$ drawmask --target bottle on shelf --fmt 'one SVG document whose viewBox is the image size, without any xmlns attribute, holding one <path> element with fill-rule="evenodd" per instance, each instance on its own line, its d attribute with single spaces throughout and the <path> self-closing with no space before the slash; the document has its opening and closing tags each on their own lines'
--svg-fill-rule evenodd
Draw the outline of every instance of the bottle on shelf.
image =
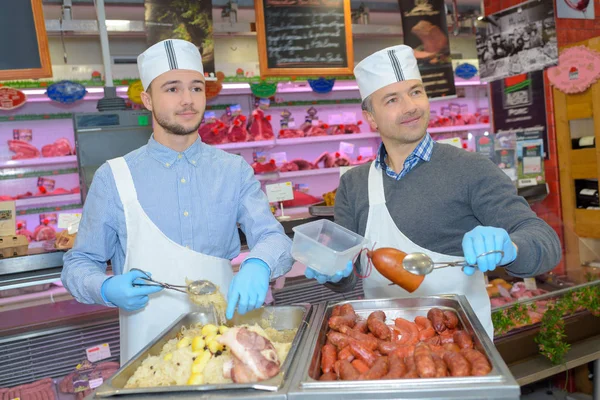
<svg viewBox="0 0 600 400">
<path fill-rule="evenodd" d="M 571 139 L 572 143 L 572 147 L 574 150 L 576 149 L 593 148 L 595 147 L 595 136 L 584 136 L 584 137 L 576 139 Z"/>
</svg>

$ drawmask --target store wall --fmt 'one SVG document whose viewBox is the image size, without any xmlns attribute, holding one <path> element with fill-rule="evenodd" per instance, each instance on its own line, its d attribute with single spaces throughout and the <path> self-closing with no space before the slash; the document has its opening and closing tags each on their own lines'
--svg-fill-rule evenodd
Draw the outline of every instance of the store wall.
<svg viewBox="0 0 600 400">
<path fill-rule="evenodd" d="M 550 159 L 545 161 L 546 178 L 550 188 L 550 194 L 545 200 L 533 206 L 533 210 L 557 232 L 563 244 L 563 255 L 564 253 L 564 229 L 569 229 L 562 224 L 559 175 L 559 162 L 557 152 L 555 124 L 552 91 L 548 81 L 547 74 L 545 74 L 546 88 L 546 105 L 548 128 L 548 138 Z M 595 0 L 596 20 L 566 19 L 556 19 L 557 37 L 559 47 L 589 39 L 600 35 L 600 0 Z M 524 2 L 520 0 L 484 0 L 484 10 L 486 15 L 498 12 Z M 565 271 L 564 261 L 556 269 L 557 274 Z"/>
</svg>

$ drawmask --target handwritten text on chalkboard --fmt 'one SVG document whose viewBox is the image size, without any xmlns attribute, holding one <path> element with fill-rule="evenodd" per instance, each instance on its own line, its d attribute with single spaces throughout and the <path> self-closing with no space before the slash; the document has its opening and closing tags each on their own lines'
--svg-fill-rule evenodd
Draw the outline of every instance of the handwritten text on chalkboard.
<svg viewBox="0 0 600 400">
<path fill-rule="evenodd" d="M 344 7 L 343 0 L 265 0 L 265 24 L 267 36 L 267 52 L 268 64 L 270 68 L 291 68 L 321 65 L 331 67 L 338 67 L 343 66 L 347 63 Z"/>
</svg>

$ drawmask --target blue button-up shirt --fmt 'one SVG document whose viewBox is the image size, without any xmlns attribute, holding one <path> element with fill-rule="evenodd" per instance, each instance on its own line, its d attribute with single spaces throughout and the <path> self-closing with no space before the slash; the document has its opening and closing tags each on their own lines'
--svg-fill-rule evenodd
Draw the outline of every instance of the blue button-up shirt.
<svg viewBox="0 0 600 400">
<path fill-rule="evenodd" d="M 251 250 L 248 258 L 257 258 L 265 262 L 271 270 L 271 279 L 289 272 L 293 263 L 290 252 L 291 241 L 285 234 L 282 226 L 271 213 L 267 198 L 254 176 L 253 170 L 243 158 L 204 144 L 200 139 L 183 152 L 179 153 L 160 144 L 151 136 L 148 144 L 126 155 L 125 159 L 130 170 L 141 206 L 149 217 L 165 235 L 175 242 L 200 253 L 231 260 L 240 254 L 240 242 L 237 223 L 244 232 Z M 101 285 L 106 278 L 107 259 L 111 261 L 114 274 L 121 274 L 124 266 L 127 239 L 124 211 L 110 167 L 106 162 L 96 172 L 84 205 L 82 217 L 74 248 L 65 254 L 62 281 L 71 294 L 82 303 L 106 304 L 100 294 Z"/>
<path fill-rule="evenodd" d="M 432 152 L 433 150 L 434 142 L 430 135 L 427 132 L 425 136 L 413 151 L 406 159 L 404 162 L 402 171 L 400 173 L 396 173 L 393 169 L 388 166 L 386 162 L 387 152 L 383 143 L 380 144 L 377 157 L 375 161 L 375 168 L 382 168 L 388 176 L 396 180 L 399 180 L 418 165 L 421 162 L 426 161 L 430 161 Z"/>
</svg>

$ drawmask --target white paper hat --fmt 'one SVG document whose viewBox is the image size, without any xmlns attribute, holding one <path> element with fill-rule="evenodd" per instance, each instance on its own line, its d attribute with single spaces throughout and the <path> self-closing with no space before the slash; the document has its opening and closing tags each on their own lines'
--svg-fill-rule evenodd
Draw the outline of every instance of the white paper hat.
<svg viewBox="0 0 600 400">
<path fill-rule="evenodd" d="M 197 71 L 204 75 L 202 60 L 201 54 L 196 46 L 190 42 L 184 40 L 174 39 L 170 39 L 156 43 L 139 55 L 137 61 L 139 73 L 144 89 L 147 90 L 152 81 L 157 77 L 164 73 L 174 69 L 181 69 Z"/>
<path fill-rule="evenodd" d="M 405 45 L 397 45 L 376 52 L 362 60 L 354 69 L 354 72 L 361 96 L 363 100 L 376 91 L 384 87 L 397 82 L 413 79 L 421 80 L 421 76 L 419 71 L 417 62 L 412 48 Z"/>
</svg>

